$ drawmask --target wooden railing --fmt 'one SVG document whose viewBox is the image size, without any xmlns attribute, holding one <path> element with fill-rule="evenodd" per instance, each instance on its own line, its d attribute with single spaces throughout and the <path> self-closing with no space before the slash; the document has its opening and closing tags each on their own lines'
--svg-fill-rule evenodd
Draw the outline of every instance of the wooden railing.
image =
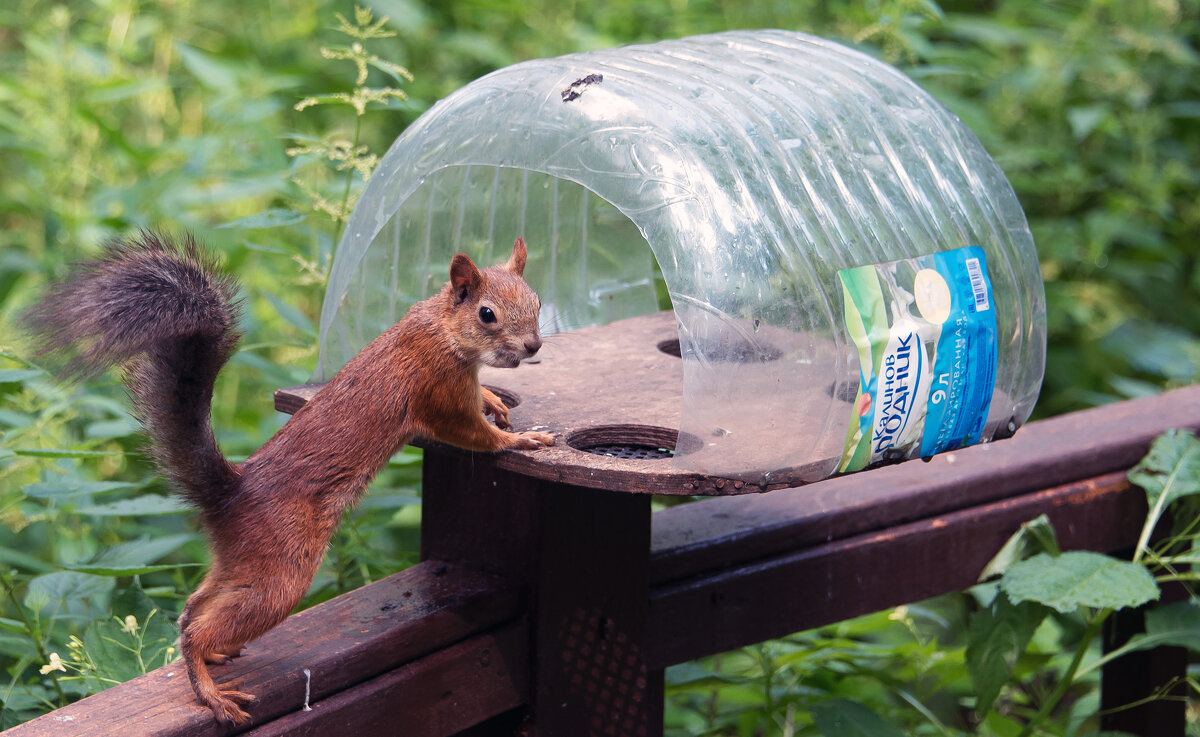
<svg viewBox="0 0 1200 737">
<path fill-rule="evenodd" d="M 361 729 L 420 737 L 454 735 L 661 735 L 665 666 L 969 586 L 992 555 L 1020 524 L 1044 512 L 1055 523 L 1063 549 L 1126 550 L 1134 543 L 1145 512 L 1144 495 L 1124 478 L 1157 434 L 1171 427 L 1200 428 L 1200 387 L 1189 388 L 1032 423 L 1011 439 L 946 454 L 928 463 L 912 462 L 770 493 L 714 498 L 650 514 L 650 496 L 536 477 L 511 469 L 512 462 L 435 447 L 426 451 L 421 564 L 291 617 L 218 673 L 258 697 L 250 726 L 221 729 L 194 699 L 178 662 L 5 732 L 13 737 L 40 735 L 352 735 Z M 1103 700 L 1111 704 L 1132 702 L 1187 666 L 1183 655 L 1168 648 L 1114 661 L 1105 669 Z M 1160 737 L 1184 734 L 1182 704 L 1161 702 L 1108 717 L 1105 727 Z"/>
</svg>

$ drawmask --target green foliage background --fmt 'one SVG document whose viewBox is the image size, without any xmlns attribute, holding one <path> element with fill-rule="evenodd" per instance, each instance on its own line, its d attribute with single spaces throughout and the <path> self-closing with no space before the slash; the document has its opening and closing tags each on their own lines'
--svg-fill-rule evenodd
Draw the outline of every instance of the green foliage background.
<svg viewBox="0 0 1200 737">
<path fill-rule="evenodd" d="M 315 364 L 315 319 L 338 226 L 334 215 L 363 180 L 319 152 L 288 156 L 297 145 L 328 151 L 339 140 L 381 153 L 404 126 L 434 101 L 492 69 L 529 58 L 735 28 L 778 27 L 810 31 L 849 43 L 897 65 L 965 120 L 1008 174 L 1029 217 L 1045 276 L 1050 319 L 1049 358 L 1039 414 L 1055 413 L 1195 382 L 1200 368 L 1200 68 L 1200 0 L 946 0 L 819 0 L 809 3 L 726 0 L 616 0 L 597 4 L 556 0 L 379 0 L 368 4 L 396 35 L 365 41 L 373 53 L 411 69 L 414 82 L 372 67 L 367 85 L 401 87 L 409 99 L 390 99 L 359 118 L 345 105 L 294 109 L 302 98 L 354 88 L 354 64 L 323 58 L 320 48 L 347 44 L 334 14 L 355 18 L 349 3 L 291 0 L 268 3 L 9 0 L 0 9 L 0 558 L 5 596 L 0 605 L 0 727 L 134 673 L 143 650 L 162 661 L 160 628 L 133 661 L 113 653 L 68 681 L 37 672 L 53 652 L 68 653 L 72 634 L 85 646 L 134 613 L 142 623 L 156 609 L 172 616 L 203 570 L 204 544 L 143 457 L 115 377 L 64 389 L 26 360 L 13 320 L 44 283 L 105 239 L 141 227 L 194 230 L 241 277 L 247 302 L 244 345 L 218 383 L 213 422 L 227 455 L 245 457 L 285 419 L 271 409 L 271 390 L 306 380 Z M 952 701 L 967 677 L 960 642 L 968 599 L 950 599 L 764 645 L 673 673 L 671 723 L 682 734 L 816 733 L 800 705 L 812 690 L 864 699 L 894 724 L 965 723 Z M 340 532 L 308 605 L 393 571 L 415 559 L 419 455 L 400 454 Z M 1025 665 L 1033 684 L 1074 630 L 1070 622 L 1040 629 Z M 1003 735 L 1003 725 L 971 725 Z"/>
</svg>

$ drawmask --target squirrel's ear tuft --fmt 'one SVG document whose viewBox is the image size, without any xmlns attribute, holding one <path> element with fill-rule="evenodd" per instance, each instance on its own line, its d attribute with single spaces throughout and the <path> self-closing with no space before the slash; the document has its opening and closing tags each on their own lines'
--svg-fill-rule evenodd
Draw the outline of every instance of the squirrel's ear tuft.
<svg viewBox="0 0 1200 737">
<path fill-rule="evenodd" d="M 519 276 L 523 276 L 523 272 L 526 263 L 527 251 L 523 237 L 518 236 L 514 243 L 512 253 L 509 259 L 505 265 L 505 269 Z"/>
<path fill-rule="evenodd" d="M 461 303 L 479 290 L 482 282 L 482 274 L 472 261 L 466 254 L 458 253 L 452 259 L 450 269 L 450 278 L 455 304 Z"/>
</svg>

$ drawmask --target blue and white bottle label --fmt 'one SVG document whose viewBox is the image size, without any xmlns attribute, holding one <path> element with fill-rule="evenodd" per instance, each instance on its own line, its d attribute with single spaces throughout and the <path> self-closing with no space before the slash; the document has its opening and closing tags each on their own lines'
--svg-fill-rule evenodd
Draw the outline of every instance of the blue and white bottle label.
<svg viewBox="0 0 1200 737">
<path fill-rule="evenodd" d="M 927 456 L 979 442 L 994 390 L 997 357 L 996 318 L 985 252 L 976 245 L 919 257 L 840 271 L 847 329 L 857 348 L 860 361 L 860 384 L 850 421 L 839 472 L 855 471 L 877 463 Z"/>
</svg>

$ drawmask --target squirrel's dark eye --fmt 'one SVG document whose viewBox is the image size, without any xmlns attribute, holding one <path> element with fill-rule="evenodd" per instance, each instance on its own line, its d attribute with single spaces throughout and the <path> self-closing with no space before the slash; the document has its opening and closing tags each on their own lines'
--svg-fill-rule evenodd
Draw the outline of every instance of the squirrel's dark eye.
<svg viewBox="0 0 1200 737">
<path fill-rule="evenodd" d="M 485 306 L 480 308 L 479 313 L 479 317 L 482 322 L 488 324 L 495 323 L 497 319 L 495 314 L 491 308 Z"/>
</svg>

